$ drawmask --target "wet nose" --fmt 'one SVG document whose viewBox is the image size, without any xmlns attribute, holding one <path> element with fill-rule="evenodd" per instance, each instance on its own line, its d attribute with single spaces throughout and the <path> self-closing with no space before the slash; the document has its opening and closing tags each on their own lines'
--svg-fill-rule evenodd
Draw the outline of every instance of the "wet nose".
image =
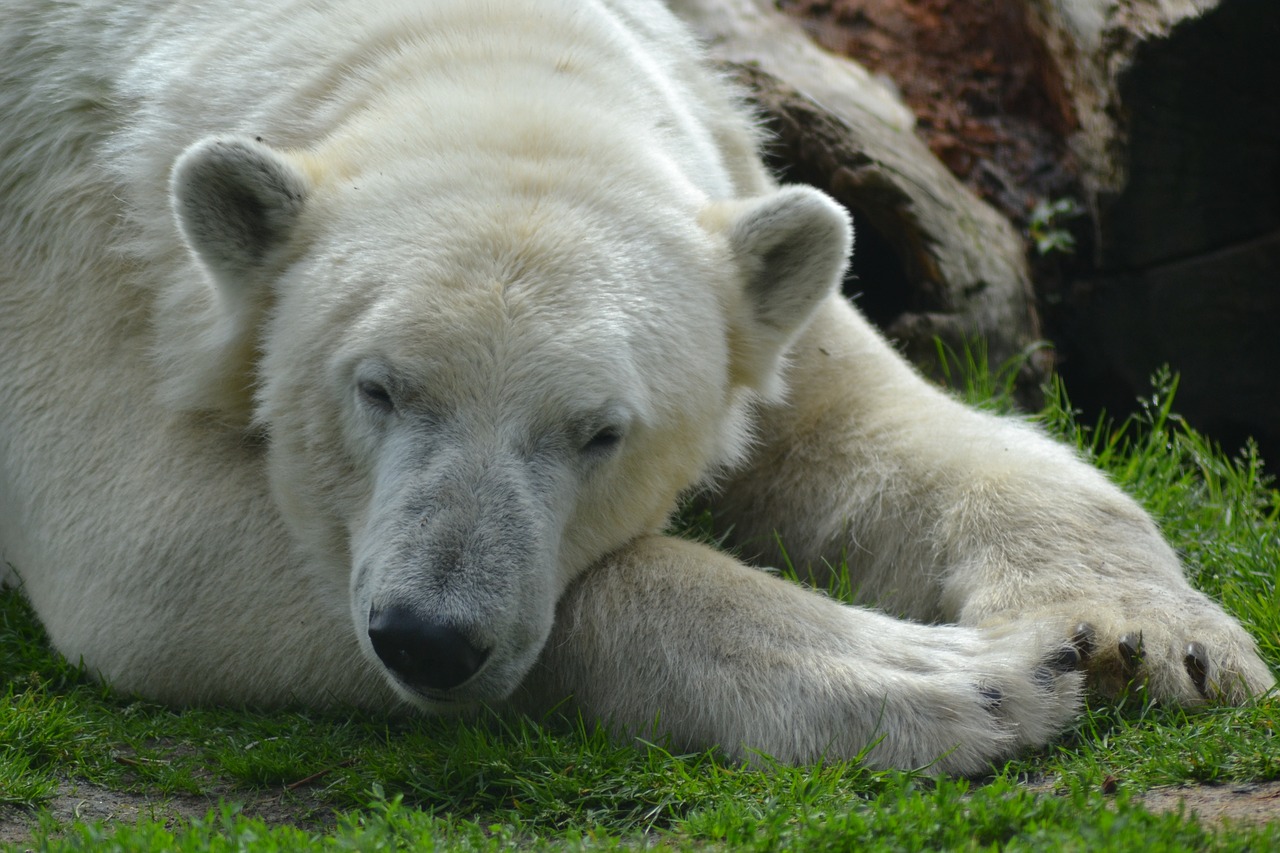
<svg viewBox="0 0 1280 853">
<path fill-rule="evenodd" d="M 424 618 L 405 608 L 393 606 L 383 610 L 374 609 L 370 612 L 368 633 L 376 654 L 385 666 L 410 686 L 435 690 L 445 690 L 461 685 L 477 673 L 488 657 L 489 650 L 476 648 L 461 632 L 449 624 Z"/>
</svg>

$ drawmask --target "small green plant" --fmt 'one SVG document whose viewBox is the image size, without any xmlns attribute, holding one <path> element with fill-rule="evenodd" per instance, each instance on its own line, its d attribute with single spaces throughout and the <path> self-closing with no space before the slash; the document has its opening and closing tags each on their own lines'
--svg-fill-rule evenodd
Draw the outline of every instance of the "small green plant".
<svg viewBox="0 0 1280 853">
<path fill-rule="evenodd" d="M 1039 255 L 1044 256 L 1053 252 L 1074 253 L 1076 243 L 1074 236 L 1063 226 L 1064 222 L 1079 217 L 1083 212 L 1077 201 L 1073 198 L 1065 197 L 1053 201 L 1045 200 L 1038 201 L 1031 211 L 1028 231 Z"/>
<path fill-rule="evenodd" d="M 1043 340 L 1033 341 L 1017 353 L 998 364 L 992 363 L 986 341 L 980 338 L 963 342 L 958 350 L 936 336 L 934 341 L 938 370 L 937 379 L 971 406 L 1001 414 L 1011 414 L 1017 409 L 1019 382 L 1037 353 L 1052 348 L 1052 344 Z"/>
</svg>

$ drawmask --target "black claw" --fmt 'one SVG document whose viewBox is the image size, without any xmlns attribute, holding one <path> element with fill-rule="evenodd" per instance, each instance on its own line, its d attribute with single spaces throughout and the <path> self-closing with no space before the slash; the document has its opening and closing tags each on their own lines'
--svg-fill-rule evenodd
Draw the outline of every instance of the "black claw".
<svg viewBox="0 0 1280 853">
<path fill-rule="evenodd" d="M 988 712 L 993 712 L 999 709 L 1002 703 L 1003 695 L 1001 691 L 997 688 L 986 686 L 981 686 L 979 691 L 984 700 L 984 704 Z"/>
<path fill-rule="evenodd" d="M 1209 698 L 1207 679 L 1209 663 L 1207 653 L 1203 645 L 1198 642 L 1192 642 L 1186 646 L 1183 660 L 1184 666 L 1193 683 L 1202 697 Z"/>
<path fill-rule="evenodd" d="M 1048 667 L 1058 673 L 1067 673 L 1079 669 L 1083 664 L 1086 657 L 1079 648 L 1074 645 L 1064 645 L 1046 660 Z"/>
<path fill-rule="evenodd" d="M 1140 631 L 1138 634 L 1126 634 L 1121 637 L 1118 644 L 1119 651 L 1127 674 L 1133 676 L 1141 665 L 1143 652 L 1142 645 L 1142 635 Z"/>
<path fill-rule="evenodd" d="M 1059 673 L 1054 669 L 1052 664 L 1035 667 L 1031 676 L 1038 687 L 1044 690 L 1051 689 L 1056 678 Z"/>
<path fill-rule="evenodd" d="M 1092 625 L 1083 622 L 1078 624 L 1074 630 L 1070 641 L 1079 654 L 1081 665 L 1086 664 L 1096 651 L 1096 634 Z"/>
</svg>

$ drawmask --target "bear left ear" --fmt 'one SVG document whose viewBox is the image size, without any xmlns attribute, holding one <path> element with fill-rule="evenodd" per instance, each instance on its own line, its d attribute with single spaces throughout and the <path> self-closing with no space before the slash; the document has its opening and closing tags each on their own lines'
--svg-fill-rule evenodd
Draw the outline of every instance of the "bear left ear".
<svg viewBox="0 0 1280 853">
<path fill-rule="evenodd" d="M 765 198 L 714 204 L 703 217 L 708 226 L 723 228 L 742 278 L 740 309 L 731 313 L 734 380 L 772 399 L 780 392 L 780 368 L 783 355 L 812 317 L 819 304 L 839 287 L 849 260 L 853 238 L 851 220 L 845 209 L 825 194 L 808 186 L 788 186 Z"/>
</svg>

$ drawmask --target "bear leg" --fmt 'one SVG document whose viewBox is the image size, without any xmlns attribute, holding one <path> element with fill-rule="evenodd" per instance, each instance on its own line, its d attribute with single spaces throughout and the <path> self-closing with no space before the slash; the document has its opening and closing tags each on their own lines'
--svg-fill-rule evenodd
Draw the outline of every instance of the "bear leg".
<svg viewBox="0 0 1280 853">
<path fill-rule="evenodd" d="M 1041 745 L 1069 723 L 1079 710 L 1080 655 L 1067 638 L 1027 624 L 1010 631 L 916 624 L 838 602 L 695 543 L 656 536 L 644 537 L 583 575 L 562 599 L 552 635 L 515 703 L 527 713 L 565 706 L 608 724 L 614 731 L 644 737 L 669 736 L 677 749 L 719 746 L 731 757 L 749 759 L 758 752 L 786 762 L 861 758 L 871 766 L 963 774 L 983 773 L 1024 747 Z"/>
<path fill-rule="evenodd" d="M 846 563 L 857 600 L 923 621 L 1009 628 L 1011 637 L 1031 629 L 1084 637 L 1092 683 L 1108 693 L 1121 693 L 1132 681 L 1145 685 L 1151 698 L 1193 704 L 1209 699 L 1239 703 L 1276 683 L 1247 634 L 1233 618 L 1187 583 L 1177 557 L 1146 512 L 1094 468 L 1026 422 L 972 410 L 920 377 L 846 301 L 830 299 L 792 351 L 786 404 L 761 408 L 759 445 L 748 465 L 727 481 L 714 506 L 731 546 L 754 562 L 792 566 L 820 586 L 830 580 L 832 568 Z"/>
</svg>

